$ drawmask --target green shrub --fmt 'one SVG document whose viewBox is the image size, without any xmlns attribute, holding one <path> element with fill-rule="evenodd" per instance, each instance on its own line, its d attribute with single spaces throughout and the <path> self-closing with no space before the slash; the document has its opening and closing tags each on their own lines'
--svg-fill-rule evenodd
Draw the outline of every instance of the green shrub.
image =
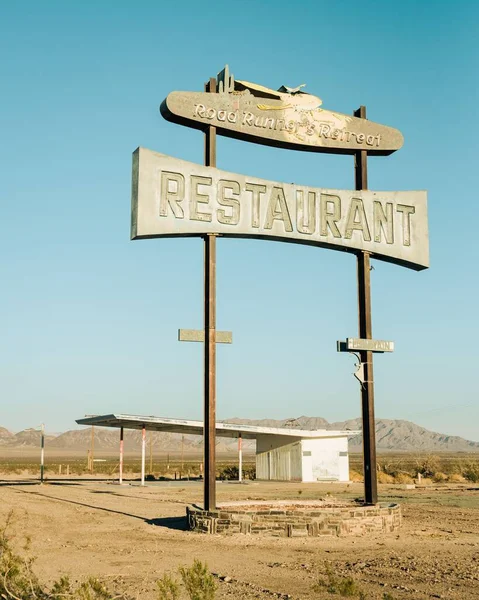
<svg viewBox="0 0 479 600">
<path fill-rule="evenodd" d="M 220 470 L 219 475 L 220 480 L 238 480 L 239 476 L 239 470 L 238 466 L 234 465 L 228 465 Z"/>
<path fill-rule="evenodd" d="M 312 586 L 313 592 L 321 592 L 325 589 L 329 594 L 336 594 L 345 597 L 357 597 L 362 600 L 366 597 L 352 577 L 338 578 L 332 571 L 329 565 L 326 568 L 326 579 L 318 578 L 317 582 Z"/>
<path fill-rule="evenodd" d="M 178 600 L 180 597 L 180 590 L 179 585 L 169 574 L 165 574 L 162 578 L 157 581 L 158 593 L 158 600 Z"/>
<path fill-rule="evenodd" d="M 463 468 L 462 474 L 465 479 L 473 483 L 479 483 L 479 464 L 471 461 L 471 462 L 465 464 Z"/>
<path fill-rule="evenodd" d="M 191 567 L 180 567 L 179 570 L 180 575 L 185 588 L 189 596 L 190 600 L 214 600 L 216 593 L 217 586 L 213 576 L 208 570 L 206 563 L 203 563 L 197 559 L 195 559 Z"/>
<path fill-rule="evenodd" d="M 254 464 L 243 468 L 243 474 L 245 479 L 254 480 L 256 479 L 256 467 Z"/>
</svg>

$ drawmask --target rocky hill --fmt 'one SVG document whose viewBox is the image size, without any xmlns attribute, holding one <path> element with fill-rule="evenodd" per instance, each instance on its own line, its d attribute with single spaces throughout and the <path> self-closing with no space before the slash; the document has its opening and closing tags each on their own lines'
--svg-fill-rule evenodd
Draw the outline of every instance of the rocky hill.
<svg viewBox="0 0 479 600">
<path fill-rule="evenodd" d="M 430 431 L 409 421 L 399 420 L 376 419 L 376 441 L 378 450 L 388 451 L 449 452 L 479 452 L 479 442 L 470 441 L 458 436 L 451 436 Z M 303 429 L 321 429 L 362 431 L 362 423 L 360 418 L 331 423 L 320 417 L 312 417 L 302 416 L 298 418 L 279 420 L 270 419 L 264 420 L 250 420 L 235 418 L 226 420 L 232 423 L 243 423 L 273 427 L 287 427 Z M 362 433 L 351 437 L 349 441 L 350 451 L 362 451 Z"/>
<path fill-rule="evenodd" d="M 460 437 L 432 432 L 409 421 L 399 420 L 377 419 L 376 424 L 376 437 L 378 451 L 432 452 L 479 452 L 479 442 L 470 441 Z M 251 420 L 234 417 L 224 421 L 230 423 L 304 429 L 336 429 L 358 431 L 362 429 L 361 418 L 331 423 L 320 417 L 302 417 L 278 420 L 273 419 Z M 199 452 L 202 447 L 202 436 L 155 432 L 147 432 L 148 444 L 150 439 L 155 451 L 170 451 Z M 54 436 L 47 436 L 46 445 L 51 448 L 70 451 L 89 450 L 91 443 L 91 427 L 73 430 Z M 33 429 L 28 429 L 15 434 L 0 426 L 0 446 L 12 448 L 29 447 L 40 447 L 40 431 Z M 94 450 L 117 452 L 119 445 L 119 430 L 115 428 L 94 427 Z M 137 452 L 141 447 L 141 432 L 137 430 L 124 430 L 125 452 Z M 226 438 L 217 438 L 217 450 L 221 452 L 236 451 L 237 441 Z M 350 438 L 350 452 L 361 451 L 362 445 L 362 434 L 357 434 Z M 253 450 L 254 442 L 244 441 L 244 451 Z"/>
</svg>

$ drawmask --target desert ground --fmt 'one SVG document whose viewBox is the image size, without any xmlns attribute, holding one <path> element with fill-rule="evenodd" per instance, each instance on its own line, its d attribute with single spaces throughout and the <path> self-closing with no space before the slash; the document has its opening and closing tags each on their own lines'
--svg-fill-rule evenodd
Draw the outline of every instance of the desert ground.
<svg viewBox="0 0 479 600">
<path fill-rule="evenodd" d="M 320 580 L 353 578 L 362 598 L 386 600 L 440 598 L 455 600 L 479 598 L 479 485 L 466 483 L 416 486 L 413 490 L 404 485 L 379 485 L 380 500 L 401 502 L 403 512 L 403 526 L 399 533 L 349 538 L 272 538 L 241 535 L 211 536 L 185 531 L 185 507 L 191 503 L 201 503 L 203 490 L 201 481 L 148 482 L 143 488 L 134 476 L 120 486 L 114 479 L 102 476 L 56 477 L 40 485 L 37 478 L 12 474 L 0 475 L 0 522 L 2 526 L 10 518 L 7 533 L 14 547 L 35 557 L 34 569 L 43 581 L 50 582 L 67 573 L 75 581 L 92 576 L 105 580 L 112 589 L 127 593 L 134 598 L 149 600 L 158 598 L 155 583 L 166 571 L 174 575 L 180 565 L 191 565 L 195 558 L 206 563 L 218 582 L 217 599 L 284 598 L 303 600 L 334 597 L 326 585 L 314 586 Z M 304 484 L 248 481 L 242 484 L 224 481 L 217 484 L 218 503 L 231 500 L 316 499 L 331 496 L 341 499 L 362 497 L 363 483 L 339 484 Z M 30 549 L 22 550 L 26 537 L 31 539 Z"/>
</svg>

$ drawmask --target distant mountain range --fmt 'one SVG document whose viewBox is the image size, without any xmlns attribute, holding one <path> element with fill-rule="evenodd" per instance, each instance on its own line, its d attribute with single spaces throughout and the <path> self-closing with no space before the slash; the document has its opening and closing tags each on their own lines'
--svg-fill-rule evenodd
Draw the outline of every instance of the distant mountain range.
<svg viewBox="0 0 479 600">
<path fill-rule="evenodd" d="M 457 436 L 451 436 L 430 431 L 411 422 L 403 420 L 376 419 L 376 441 L 378 451 L 431 452 L 479 452 L 479 442 L 470 441 Z M 363 429 L 360 418 L 335 423 L 331 423 L 320 417 L 302 417 L 279 420 L 270 419 L 256 420 L 233 418 L 223 421 L 230 423 L 304 429 L 352 430 L 357 431 Z M 202 436 L 197 436 L 158 432 L 151 432 L 151 441 L 155 451 L 179 451 L 183 447 L 185 452 L 199 451 L 202 447 Z M 45 446 L 60 451 L 88 451 L 91 443 L 91 427 L 78 430 L 72 430 L 59 434 L 46 436 Z M 0 452 L 2 447 L 15 449 L 39 447 L 40 443 L 40 430 L 28 429 L 15 434 L 0 426 Z M 116 452 L 119 446 L 119 430 L 114 428 L 106 428 L 94 427 L 94 443 L 95 451 Z M 137 430 L 125 430 L 124 440 L 126 452 L 138 452 L 141 444 L 141 433 Z M 226 438 L 217 438 L 217 450 L 223 452 L 236 451 L 237 441 Z M 362 451 L 362 434 L 357 434 L 350 437 L 349 447 L 351 452 Z M 244 451 L 253 450 L 254 442 L 244 441 Z"/>
</svg>

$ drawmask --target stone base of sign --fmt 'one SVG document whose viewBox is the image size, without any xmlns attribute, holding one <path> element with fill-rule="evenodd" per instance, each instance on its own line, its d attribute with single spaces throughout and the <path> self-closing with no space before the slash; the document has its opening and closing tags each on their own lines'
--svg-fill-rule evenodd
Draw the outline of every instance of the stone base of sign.
<svg viewBox="0 0 479 600">
<path fill-rule="evenodd" d="M 250 534 L 283 537 L 356 536 L 374 533 L 385 533 L 397 531 L 401 525 L 401 508 L 399 504 L 391 503 L 379 503 L 371 507 L 354 503 L 323 501 L 276 501 L 274 502 L 234 502 L 222 504 L 214 511 L 206 511 L 195 505 L 187 507 L 187 520 L 189 529 L 197 532 L 211 534 Z"/>
</svg>

